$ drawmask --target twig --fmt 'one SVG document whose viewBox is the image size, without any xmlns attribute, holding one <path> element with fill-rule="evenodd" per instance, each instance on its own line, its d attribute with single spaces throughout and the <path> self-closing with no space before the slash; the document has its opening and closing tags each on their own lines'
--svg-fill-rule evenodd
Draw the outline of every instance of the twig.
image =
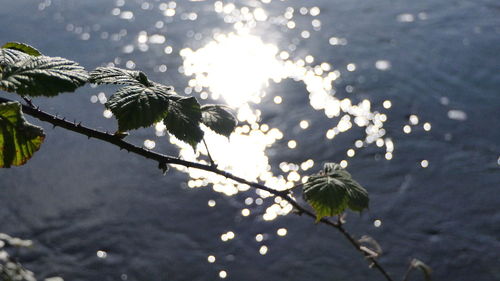
<svg viewBox="0 0 500 281">
<path fill-rule="evenodd" d="M 215 166 L 198 163 L 185 160 L 151 151 L 127 142 L 118 136 L 91 128 L 85 126 L 80 123 L 74 123 L 66 121 L 65 118 L 58 117 L 45 112 L 36 107 L 30 101 L 28 105 L 22 105 L 23 112 L 42 121 L 50 123 L 55 127 L 60 127 L 86 136 L 89 138 L 95 138 L 115 145 L 121 149 L 140 155 L 148 159 L 156 161 L 161 165 L 170 164 L 175 164 L 191 168 L 203 170 L 217 174 L 240 183 L 248 185 L 253 188 L 266 191 L 276 196 L 280 196 L 295 208 L 298 214 L 304 214 L 316 220 L 315 214 L 299 204 L 289 193 L 289 190 L 279 191 L 255 182 L 251 182 L 225 171 L 220 170 Z M 377 260 L 361 249 L 361 244 L 355 239 L 351 235 L 343 226 L 343 225 L 325 218 L 318 221 L 336 229 L 360 252 L 361 252 L 374 268 L 381 272 L 388 281 L 394 281 L 383 267 L 379 264 Z M 11 100 L 0 97 L 0 102 L 13 102 Z"/>
</svg>

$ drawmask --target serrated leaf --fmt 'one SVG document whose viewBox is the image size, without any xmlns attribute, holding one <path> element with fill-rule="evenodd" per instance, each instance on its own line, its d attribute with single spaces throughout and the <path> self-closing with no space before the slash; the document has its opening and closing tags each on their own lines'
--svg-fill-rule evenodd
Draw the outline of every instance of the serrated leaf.
<svg viewBox="0 0 500 281">
<path fill-rule="evenodd" d="M 358 183 L 352 179 L 349 181 L 345 181 L 349 184 L 346 185 L 349 187 L 347 191 L 348 191 L 349 200 L 348 202 L 348 206 L 351 210 L 360 212 L 369 207 L 369 199 L 368 192 Z"/>
<path fill-rule="evenodd" d="M 329 175 L 330 175 L 334 174 L 339 171 L 343 171 L 347 173 L 339 164 L 335 163 L 326 163 L 324 164 L 323 173 Z"/>
<path fill-rule="evenodd" d="M 228 111 L 225 106 L 221 105 L 205 105 L 201 107 L 202 115 L 202 123 L 217 133 L 224 136 L 229 137 L 234 130 L 237 124 L 237 121 L 233 114 Z"/>
<path fill-rule="evenodd" d="M 170 95 L 162 89 L 159 89 L 154 87 L 148 88 L 141 85 L 134 86 L 126 86 L 118 90 L 107 102 L 105 106 L 112 111 L 112 112 L 118 120 L 119 131 L 123 132 L 142 127 L 148 127 L 160 121 L 167 116 Z"/>
<path fill-rule="evenodd" d="M 35 56 L 41 56 L 42 54 L 40 51 L 33 47 L 29 45 L 23 43 L 15 42 L 9 42 L 5 44 L 0 48 L 9 49 L 11 49 L 19 51 L 24 53 L 28 55 Z"/>
<path fill-rule="evenodd" d="M 19 166 L 25 164 L 40 147 L 44 140 L 45 136 L 41 128 L 30 124 L 23 117 L 20 103 L 16 102 L 9 102 L 7 103 L 0 103 L 0 168 L 8 168 L 12 166 Z"/>
<path fill-rule="evenodd" d="M 7 65 L 13 64 L 19 61 L 27 59 L 31 57 L 31 56 L 23 52 L 17 50 L 0 48 L 0 71 L 1 73 L 1 69 Z"/>
<path fill-rule="evenodd" d="M 89 82 L 97 84 L 116 84 L 138 86 L 142 86 L 149 87 L 154 86 L 160 88 L 164 91 L 168 91 L 172 89 L 171 87 L 165 86 L 148 80 L 147 76 L 143 72 L 139 71 L 135 71 L 123 69 L 115 67 L 99 67 L 90 72 L 90 77 Z"/>
<path fill-rule="evenodd" d="M 88 75 L 84 68 L 80 66 L 75 62 L 63 58 L 57 57 L 38 56 L 38 57 L 29 56 L 29 57 L 7 65 L 2 67 L 0 74 L 0 88 L 10 92 L 15 92 L 21 95 L 34 96 L 55 96 L 60 93 L 65 92 L 71 92 L 75 90 L 79 87 L 85 84 L 88 79 Z"/>
<path fill-rule="evenodd" d="M 203 139 L 203 132 L 198 125 L 201 121 L 201 109 L 199 104 L 194 97 L 180 97 L 171 99 L 168 108 L 168 113 L 163 122 L 168 132 L 174 135 L 176 138 L 189 144 L 195 149 L 197 144 Z"/>
<path fill-rule="evenodd" d="M 338 215 L 345 211 L 345 209 L 349 208 L 355 211 L 362 211 L 363 209 L 368 208 L 369 200 L 367 191 L 352 179 L 351 175 L 337 164 L 333 163 L 326 163 L 323 170 L 318 174 L 310 177 L 303 187 L 303 195 L 305 200 L 312 206 L 316 213 L 316 220 L 319 221 L 322 217 Z"/>
<path fill-rule="evenodd" d="M 342 183 L 334 179 L 327 176 L 311 176 L 308 181 L 304 186 L 303 193 L 304 191 L 304 199 L 312 206 L 316 213 L 316 220 L 318 221 L 323 217 L 336 215 L 342 213 L 347 207 L 347 193 Z"/>
</svg>

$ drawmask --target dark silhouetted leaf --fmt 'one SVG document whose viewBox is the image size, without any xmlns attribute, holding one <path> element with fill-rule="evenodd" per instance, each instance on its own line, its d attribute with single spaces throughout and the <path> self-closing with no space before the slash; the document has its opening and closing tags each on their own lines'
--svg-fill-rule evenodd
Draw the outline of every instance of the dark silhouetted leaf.
<svg viewBox="0 0 500 281">
<path fill-rule="evenodd" d="M 333 163 L 326 163 L 322 172 L 316 175 L 312 175 L 303 186 L 303 195 L 305 200 L 312 206 L 316 213 L 316 218 L 318 222 L 323 217 L 341 214 L 347 208 L 357 211 L 361 211 L 366 208 L 368 208 L 369 200 L 367 191 L 352 179 L 351 175 L 337 164 Z"/>
<path fill-rule="evenodd" d="M 12 166 L 19 166 L 25 164 L 40 147 L 45 137 L 42 129 L 36 126 L 29 124 L 24 118 L 21 111 L 21 105 L 17 102 L 10 102 L 6 103 L 0 103 L 0 168 L 8 168 Z"/>
<path fill-rule="evenodd" d="M 97 67 L 94 71 L 90 72 L 90 77 L 89 81 L 92 83 L 101 84 L 117 84 L 137 86 L 141 86 L 150 87 L 154 86 L 158 88 L 163 88 L 162 91 L 168 91 L 172 89 L 171 87 L 165 86 L 148 80 L 147 76 L 143 72 L 137 71 L 128 70 L 114 67 Z"/>
<path fill-rule="evenodd" d="M 29 56 L 12 64 L 8 64 L 2 67 L 0 74 L 0 89 L 17 93 L 21 95 L 34 96 L 54 96 L 62 92 L 71 92 L 75 90 L 86 83 L 88 76 L 87 72 L 75 62 L 59 57 L 53 57 L 39 56 L 37 57 Z M 5 54 L 8 49 L 3 49 Z"/>
<path fill-rule="evenodd" d="M 349 196 L 348 206 L 351 210 L 360 212 L 369 207 L 369 199 L 368 192 L 357 182 L 351 178 L 349 173 L 349 179 L 345 178 L 345 183 L 347 186 L 348 198 Z"/>
<path fill-rule="evenodd" d="M 135 86 L 126 86 L 118 90 L 108 101 L 105 106 L 110 109 L 118 120 L 119 131 L 123 132 L 142 127 L 148 127 L 160 121 L 167 116 L 169 100 L 169 94 L 160 88 L 152 87 L 148 88 L 141 85 L 137 85 Z"/>
<path fill-rule="evenodd" d="M 199 124 L 201 120 L 201 112 L 200 105 L 194 97 L 178 97 L 171 99 L 168 108 L 168 113 L 164 121 L 167 131 L 175 136 L 176 138 L 189 144 L 195 149 L 197 144 L 203 139 L 203 131 L 200 129 Z"/>
<path fill-rule="evenodd" d="M 235 117 L 227 110 L 225 106 L 219 105 L 205 105 L 201 107 L 202 115 L 202 123 L 217 133 L 224 136 L 229 137 L 237 125 L 237 121 Z"/>
<path fill-rule="evenodd" d="M 35 48 L 29 45 L 23 43 L 15 42 L 8 42 L 2 46 L 2 48 L 7 49 L 11 49 L 19 51 L 32 56 L 40 56 L 43 54 Z"/>
<path fill-rule="evenodd" d="M 141 127 L 147 127 L 162 119 L 168 132 L 172 134 L 180 140 L 184 141 L 195 147 L 197 143 L 201 141 L 203 137 L 203 133 L 199 127 L 201 119 L 201 111 L 200 106 L 194 97 L 186 98 L 168 93 L 172 88 L 159 84 L 149 80 L 143 72 L 127 70 L 114 67 L 100 67 L 90 73 L 90 80 L 92 83 L 119 84 L 128 85 L 118 90 L 106 104 L 106 105 L 118 119 L 120 132 Z"/>
</svg>

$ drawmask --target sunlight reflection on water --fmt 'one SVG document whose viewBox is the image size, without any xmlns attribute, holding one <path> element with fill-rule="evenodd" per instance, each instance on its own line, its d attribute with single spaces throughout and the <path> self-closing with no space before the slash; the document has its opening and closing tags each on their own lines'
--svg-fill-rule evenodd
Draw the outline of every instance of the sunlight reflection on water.
<svg viewBox="0 0 500 281">
<path fill-rule="evenodd" d="M 280 81 L 284 75 L 282 63 L 276 59 L 278 49 L 275 45 L 263 43 L 259 37 L 247 34 L 236 33 L 216 34 L 213 41 L 196 51 L 187 48 L 181 50 L 180 54 L 184 60 L 184 74 L 193 77 L 188 83 L 193 89 L 197 86 L 206 87 L 211 93 L 211 98 L 217 100 L 221 96 L 230 107 L 240 107 L 249 102 L 259 103 L 263 94 L 262 90 L 267 84 L 269 80 Z"/>
<path fill-rule="evenodd" d="M 299 163 L 281 162 L 278 169 L 272 169 L 268 150 L 282 140 L 279 149 L 302 150 L 301 138 L 289 136 L 279 128 L 262 123 L 262 113 L 257 106 L 264 100 L 273 102 L 272 106 L 281 107 L 291 93 L 275 93 L 268 87 L 271 82 L 278 84 L 290 79 L 303 84 L 309 100 L 309 106 L 332 120 L 331 124 L 324 132 L 323 142 L 328 142 L 356 127 L 363 129 L 364 136 L 345 149 L 345 159 L 338 161 L 343 168 L 347 167 L 350 159 L 357 156 L 356 151 L 372 144 L 385 150 L 385 160 L 392 160 L 395 147 L 392 139 L 386 136 L 384 124 L 388 119 L 387 115 L 373 110 L 371 101 L 367 99 L 355 102 L 350 98 L 338 98 L 333 84 L 343 73 L 359 71 L 360 66 L 353 62 L 340 66 L 331 61 L 322 61 L 314 56 L 313 51 L 298 47 L 301 41 L 310 40 L 323 27 L 319 17 L 322 10 L 318 7 L 286 7 L 285 12 L 267 9 L 268 1 L 261 1 L 260 5 L 249 6 L 219 1 L 213 3 L 213 10 L 195 11 L 186 10 L 180 2 L 171 1 L 157 5 L 163 19 L 155 22 L 154 29 L 140 29 L 133 40 L 122 47 L 123 53 L 146 52 L 158 46 L 164 55 L 178 55 L 183 59 L 178 71 L 189 78 L 188 84 L 182 91 L 187 94 L 229 105 L 233 110 L 240 124 L 229 138 L 223 137 L 202 126 L 209 149 L 219 168 L 253 182 L 259 182 L 277 190 L 289 189 L 306 181 L 316 163 L 311 158 Z M 181 21 L 195 22 L 204 12 L 206 16 L 217 16 L 233 28 L 223 32 L 217 28 L 212 30 L 209 38 L 192 30 L 186 32 L 188 42 L 206 42 L 200 47 L 186 47 L 177 49 L 163 31 L 165 24 Z M 197 188 L 211 185 L 214 191 L 230 196 L 249 190 L 249 186 L 241 184 L 212 173 L 176 166 L 174 167 L 189 174 L 188 188 Z M 188 145 L 170 135 L 169 140 L 180 148 L 179 156 L 184 159 L 208 164 L 208 154 L 204 145 L 198 145 L 196 152 Z M 265 213 L 256 214 L 269 222 L 292 211 L 292 206 L 280 198 L 275 198 L 269 202 Z M 274 42 L 261 36 L 263 24 L 266 28 L 278 27 L 283 38 L 291 38 L 285 48 L 281 48 Z M 118 0 L 111 14 L 125 20 L 133 20 L 136 15 L 124 9 L 125 2 Z M 134 61 L 118 57 L 107 66 L 122 65 L 132 70 L 136 66 Z M 390 61 L 380 59 L 375 62 L 374 68 L 384 72 L 392 67 Z M 313 126 L 315 117 L 299 120 L 298 127 L 302 130 L 308 130 Z M 402 130 L 409 134 L 413 126 L 419 124 L 418 117 L 413 114 Z M 331 37 L 325 44 L 343 46 L 348 44 L 347 38 Z M 256 191 L 257 196 L 250 204 L 263 205 L 262 198 L 271 197 L 267 191 Z M 104 103 L 108 100 L 103 92 L 91 97 L 91 103 Z M 155 125 L 156 137 L 164 136 L 166 128 L 161 122 Z M 146 149 L 154 149 L 157 143 L 147 137 L 142 144 Z M 119 33 L 110 35 L 118 40 L 128 34 L 124 28 Z M 154 67 L 156 72 L 167 72 L 166 64 L 159 64 Z M 254 215 L 250 209 L 245 208 L 240 211 L 242 216 Z M 393 106 L 391 100 L 385 100 L 382 105 L 385 110 Z M 113 116 L 108 109 L 102 113 L 107 119 Z M 347 84 L 345 92 L 352 93 L 355 88 Z M 150 10 L 153 6 L 141 6 L 141 10 Z M 424 130 L 430 130 L 430 123 L 424 123 Z M 214 207 L 216 201 L 210 200 L 207 205 Z M 285 32 L 296 32 L 295 38 Z"/>
<path fill-rule="evenodd" d="M 288 163 L 293 167 L 282 171 L 289 174 L 276 175 L 271 172 L 270 162 L 265 150 L 274 145 L 276 141 L 283 138 L 284 134 L 277 128 L 271 128 L 266 124 L 260 124 L 261 112 L 253 107 L 262 101 L 271 80 L 278 83 L 288 78 L 304 83 L 309 95 L 310 106 L 317 110 L 322 110 L 328 118 L 340 117 L 339 121 L 325 132 L 326 139 L 330 139 L 351 129 L 354 125 L 365 128 L 366 135 L 359 148 L 366 144 L 375 143 L 380 147 L 385 146 L 389 156 L 394 150 L 391 139 L 385 137 L 383 123 L 388 120 L 386 115 L 371 110 L 371 102 L 365 99 L 355 105 L 349 98 L 337 99 L 332 84 L 340 75 L 340 71 L 332 68 L 331 63 L 323 62 L 313 65 L 314 57 L 308 54 L 305 58 L 290 59 L 291 55 L 285 51 L 280 51 L 276 45 L 264 42 L 260 37 L 251 34 L 248 29 L 242 28 L 226 34 L 215 33 L 211 42 L 196 50 L 186 48 L 179 51 L 183 59 L 183 73 L 191 78 L 186 92 L 200 93 L 201 98 L 207 98 L 209 93 L 211 100 L 221 100 L 233 107 L 241 126 L 227 139 L 218 135 L 205 128 L 207 143 L 220 168 L 251 181 L 260 181 L 272 188 L 279 190 L 291 188 L 297 184 L 306 181 L 307 177 L 301 176 L 300 166 L 303 172 L 312 167 L 305 163 Z M 213 184 L 213 190 L 229 195 L 248 190 L 248 186 L 239 184 L 208 172 L 177 167 L 189 173 L 191 177 L 188 186 L 192 188 Z M 171 142 L 181 147 L 180 156 L 184 159 L 194 161 L 205 161 L 207 153 L 205 148 L 200 144 L 196 153 L 187 145 L 171 137 Z M 264 220 L 273 220 L 279 215 L 285 215 L 291 211 L 292 207 L 284 201 L 269 206 L 263 216 Z M 297 140 L 290 140 L 287 144 L 289 149 L 295 149 L 299 144 Z M 304 129 L 309 128 L 309 123 L 304 119 L 299 125 Z M 274 96 L 274 102 L 280 107 L 281 96 Z M 350 71 L 355 71 L 356 65 L 350 64 L 346 67 Z M 261 197 L 269 197 L 269 193 L 258 191 Z M 348 157 L 352 157 L 356 154 L 351 147 Z M 348 164 L 347 159 L 339 163 L 345 168 Z M 392 155 L 385 158 L 390 160 Z"/>
</svg>

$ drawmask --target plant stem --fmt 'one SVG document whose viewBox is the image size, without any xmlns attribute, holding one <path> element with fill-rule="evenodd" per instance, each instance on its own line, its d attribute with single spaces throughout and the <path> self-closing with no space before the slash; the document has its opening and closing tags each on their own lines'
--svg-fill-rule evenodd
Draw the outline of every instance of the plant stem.
<svg viewBox="0 0 500 281">
<path fill-rule="evenodd" d="M 315 220 L 316 218 L 315 214 L 299 204 L 291 195 L 289 190 L 283 191 L 279 191 L 255 182 L 251 182 L 225 171 L 219 170 L 216 166 L 203 164 L 189 161 L 151 151 L 127 142 L 118 136 L 91 128 L 85 126 L 80 123 L 66 121 L 65 118 L 58 117 L 45 112 L 34 106 L 31 101 L 26 105 L 22 105 L 23 112 L 42 121 L 50 123 L 55 127 L 60 127 L 86 136 L 89 138 L 95 138 L 114 145 L 120 148 L 158 162 L 160 164 L 175 164 L 191 168 L 203 170 L 217 174 L 233 180 L 240 183 L 248 185 L 253 188 L 266 191 L 276 196 L 280 196 L 295 208 L 299 214 L 304 214 Z M 380 265 L 376 259 L 361 249 L 361 245 L 343 226 L 343 225 L 325 218 L 322 218 L 319 222 L 334 228 L 338 230 L 352 245 L 355 248 L 365 256 L 369 261 L 373 267 L 383 274 L 387 281 L 394 281 L 384 268 Z M 13 102 L 11 100 L 0 97 L 0 102 Z"/>
<path fill-rule="evenodd" d="M 216 167 L 216 165 L 211 155 L 207 144 L 204 137 L 203 139 L 202 139 L 202 140 L 205 147 L 206 148 L 209 160 L 212 167 Z"/>
</svg>

